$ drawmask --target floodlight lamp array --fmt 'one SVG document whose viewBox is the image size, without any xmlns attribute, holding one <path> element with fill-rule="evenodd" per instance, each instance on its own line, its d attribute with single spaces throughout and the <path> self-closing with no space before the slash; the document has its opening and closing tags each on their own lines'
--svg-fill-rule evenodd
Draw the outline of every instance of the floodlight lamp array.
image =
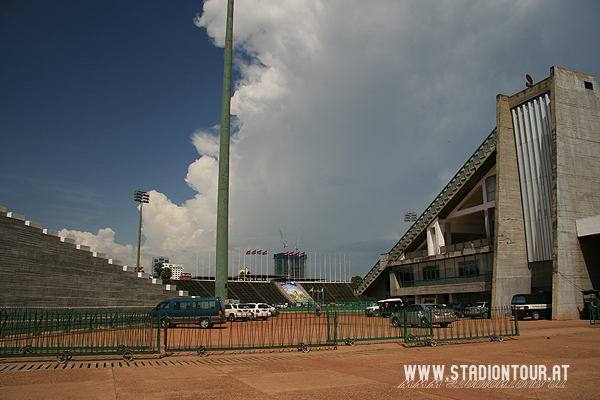
<svg viewBox="0 0 600 400">
<path fill-rule="evenodd" d="M 142 203 L 149 203 L 149 196 L 148 192 L 143 191 L 139 190 L 136 190 L 134 193 L 134 201 Z"/>
</svg>

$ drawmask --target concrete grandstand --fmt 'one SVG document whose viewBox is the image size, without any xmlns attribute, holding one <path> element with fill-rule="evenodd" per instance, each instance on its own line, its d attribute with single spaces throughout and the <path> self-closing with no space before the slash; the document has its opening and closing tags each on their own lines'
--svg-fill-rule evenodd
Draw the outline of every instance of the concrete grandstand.
<svg viewBox="0 0 600 400">
<path fill-rule="evenodd" d="M 512 96 L 498 95 L 496 101 L 497 109 L 496 126 L 454 177 L 426 209 L 406 233 L 388 253 L 384 253 L 358 286 L 357 293 L 374 297 L 401 296 L 412 302 L 436 302 L 441 303 L 491 301 L 493 306 L 508 306 L 514 294 L 541 290 L 552 292 L 553 319 L 577 318 L 583 306 L 582 290 L 600 289 L 600 274 L 598 270 L 600 235 L 600 96 L 597 79 L 593 76 L 552 66 L 548 78 Z"/>
<path fill-rule="evenodd" d="M 76 244 L 74 239 L 60 237 L 58 232 L 42 228 L 41 224 L 26 220 L 25 216 L 6 211 L 5 207 L 0 207 L 0 307 L 153 307 L 162 300 L 187 296 L 212 297 L 215 292 L 215 280 L 164 280 L 152 278 L 146 273 L 134 272 L 134 267 L 121 265 L 119 260 L 107 258 L 106 254 L 92 252 L 88 246 Z M 239 281 L 231 280 L 228 282 L 230 298 L 244 302 L 262 302 L 274 304 L 294 304 L 295 300 L 282 289 L 281 283 L 262 281 Z M 337 282 L 325 283 L 311 283 L 305 289 L 301 283 L 297 284 L 312 302 L 347 302 L 356 299 L 350 283 Z M 322 289 L 313 300 L 309 293 L 317 289 Z"/>
</svg>

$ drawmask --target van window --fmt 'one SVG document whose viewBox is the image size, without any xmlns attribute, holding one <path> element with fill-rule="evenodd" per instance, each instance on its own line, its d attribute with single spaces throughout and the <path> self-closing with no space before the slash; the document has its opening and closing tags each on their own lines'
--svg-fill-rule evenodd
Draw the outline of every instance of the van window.
<svg viewBox="0 0 600 400">
<path fill-rule="evenodd" d="M 192 301 L 192 309 L 212 309 L 216 308 L 216 301 L 214 300 L 205 300 L 203 301 Z"/>
<path fill-rule="evenodd" d="M 531 296 L 530 297 L 530 303 L 537 304 L 544 304 L 549 303 L 551 302 L 549 297 L 545 295 L 533 295 Z"/>
<path fill-rule="evenodd" d="M 526 302 L 526 297 L 524 296 L 514 296 L 512 300 L 512 304 L 525 304 Z"/>
<path fill-rule="evenodd" d="M 188 301 L 175 301 L 173 304 L 173 309 L 176 310 L 186 310 L 190 309 L 190 302 Z"/>
<path fill-rule="evenodd" d="M 158 305 L 157 310 L 161 310 L 168 309 L 170 307 L 170 303 L 168 302 L 163 302 Z"/>
</svg>

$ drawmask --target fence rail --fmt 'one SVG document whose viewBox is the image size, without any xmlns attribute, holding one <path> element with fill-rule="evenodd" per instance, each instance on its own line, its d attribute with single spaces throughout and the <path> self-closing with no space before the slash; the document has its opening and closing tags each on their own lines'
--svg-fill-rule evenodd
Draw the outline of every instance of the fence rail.
<svg viewBox="0 0 600 400">
<path fill-rule="evenodd" d="M 431 311 L 416 318 L 408 308 L 393 314 L 387 318 L 367 315 L 363 307 L 357 308 L 324 307 L 320 313 L 313 308 L 280 313 L 277 317 L 255 320 L 237 320 L 215 325 L 210 329 L 202 329 L 195 320 L 185 321 L 173 327 L 161 327 L 160 321 L 151 319 L 147 310 L 96 310 L 0 309 L 0 357 L 10 357 L 40 355 L 56 355 L 59 362 L 64 362 L 74 355 L 120 355 L 128 361 L 136 354 L 168 354 L 173 352 L 194 351 L 203 356 L 212 351 L 225 351 L 263 349 L 296 349 L 307 352 L 311 347 L 326 346 L 336 346 L 341 343 L 353 345 L 357 342 L 388 340 L 402 340 L 406 343 L 427 344 L 435 345 L 439 342 L 484 339 L 501 340 L 506 337 L 519 335 L 517 319 L 512 315 L 510 308 L 497 308 L 490 311 L 489 318 L 454 318 L 450 321 L 436 321 Z"/>
<path fill-rule="evenodd" d="M 309 346 L 323 346 L 336 345 L 337 312 L 325 312 L 318 315 L 313 311 L 305 311 L 281 312 L 278 317 L 271 317 L 264 319 L 253 319 L 230 321 L 220 325 L 214 325 L 212 329 L 200 329 L 190 321 L 173 328 L 167 328 L 164 335 L 164 347 L 167 352 L 185 351 L 194 350 L 202 354 L 206 351 L 215 350 L 244 350 L 255 349 L 298 348 L 302 350 L 307 350 Z"/>
<path fill-rule="evenodd" d="M 64 362 L 73 355 L 120 354 L 126 359 L 130 359 L 134 353 L 159 353 L 160 330 L 154 326 L 147 310 L 79 309 L 5 309 L 0 309 L 0 357 L 47 355 L 56 355 L 59 362 Z"/>
<path fill-rule="evenodd" d="M 595 325 L 600 324 L 600 299 L 594 299 L 589 302 L 589 309 L 590 323 L 591 325 Z"/>
</svg>

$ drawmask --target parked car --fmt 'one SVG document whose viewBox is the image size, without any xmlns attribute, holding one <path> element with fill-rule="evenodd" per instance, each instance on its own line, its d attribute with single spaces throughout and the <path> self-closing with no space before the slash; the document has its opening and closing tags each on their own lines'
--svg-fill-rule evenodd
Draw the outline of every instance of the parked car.
<svg viewBox="0 0 600 400">
<path fill-rule="evenodd" d="M 271 315 L 271 316 L 276 317 L 274 316 L 279 316 L 280 310 L 279 312 L 279 307 L 278 307 L 275 305 L 267 305 L 270 307 Z"/>
<path fill-rule="evenodd" d="M 245 307 L 240 307 L 240 304 L 234 303 L 230 304 L 225 304 L 225 315 L 227 320 L 232 322 L 238 319 L 243 320 L 250 319 L 254 319 L 255 317 L 251 310 Z"/>
<path fill-rule="evenodd" d="M 215 324 L 220 324 L 225 323 L 225 310 L 224 305 L 218 297 L 210 298 L 179 298 L 162 301 L 151 311 L 152 318 L 158 320 L 163 327 L 174 327 L 178 324 L 198 324 L 201 328 L 206 329 L 211 327 Z"/>
<path fill-rule="evenodd" d="M 470 307 L 474 306 L 470 303 L 463 302 L 461 303 L 453 303 L 449 305 L 449 308 L 453 309 L 459 318 L 463 318 L 465 315 L 465 310 L 469 307 Z"/>
<path fill-rule="evenodd" d="M 403 325 L 412 326 L 429 327 L 433 325 L 438 325 L 441 327 L 446 327 L 458 319 L 458 318 L 454 310 L 439 304 L 412 304 L 407 306 L 401 311 L 392 313 L 390 319 L 392 325 L 398 327 Z"/>
<path fill-rule="evenodd" d="M 365 311 L 365 315 L 368 317 L 374 317 L 379 316 L 379 305 L 380 304 L 376 303 L 370 306 L 366 307 Z"/>
<path fill-rule="evenodd" d="M 550 296 L 547 294 L 542 293 L 540 294 L 518 294 L 513 296 L 511 303 L 512 310 L 517 319 L 522 319 L 526 317 L 530 317 L 534 320 L 538 320 L 541 318 L 551 318 L 552 310 L 552 302 Z"/>
<path fill-rule="evenodd" d="M 247 306 L 250 311 L 253 312 L 256 318 L 261 318 L 266 319 L 272 315 L 271 311 L 271 307 L 267 304 L 263 303 L 247 303 L 242 306 Z"/>
<path fill-rule="evenodd" d="M 491 317 L 489 302 L 477 302 L 474 306 L 466 308 L 464 312 L 464 316 L 474 318 L 478 318 L 478 317 L 486 319 Z"/>
<path fill-rule="evenodd" d="M 378 306 L 378 312 L 379 316 L 385 318 L 389 318 L 393 312 L 398 312 L 404 308 L 404 303 L 402 299 L 398 298 L 387 299 L 381 300 L 377 302 Z"/>
</svg>

